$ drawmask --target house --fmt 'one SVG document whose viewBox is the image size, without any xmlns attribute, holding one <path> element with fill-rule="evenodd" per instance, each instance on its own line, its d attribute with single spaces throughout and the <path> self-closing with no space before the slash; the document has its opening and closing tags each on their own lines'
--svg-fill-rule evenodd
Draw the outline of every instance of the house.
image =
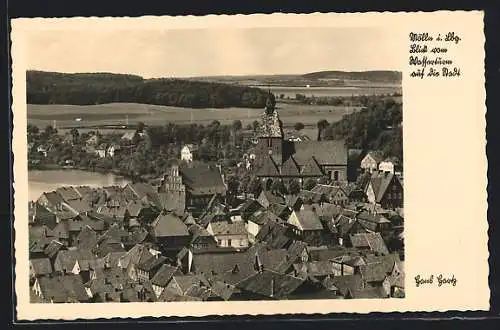
<svg viewBox="0 0 500 330">
<path fill-rule="evenodd" d="M 105 144 L 100 144 L 100 145 L 96 147 L 94 152 L 101 158 L 105 158 L 107 154 L 107 145 Z"/>
<path fill-rule="evenodd" d="M 216 240 L 219 247 L 232 247 L 237 249 L 246 248 L 249 246 L 248 232 L 247 231 L 244 222 L 239 221 L 235 222 L 227 221 L 218 221 L 209 223 L 206 229 Z"/>
<path fill-rule="evenodd" d="M 45 157 L 47 157 L 48 151 L 49 148 L 43 145 L 39 145 L 41 146 L 38 146 L 36 150 L 37 152 L 42 154 Z"/>
<path fill-rule="evenodd" d="M 403 207 L 403 187 L 399 178 L 395 174 L 386 172 L 379 172 L 377 171 L 372 173 L 369 181 L 365 189 L 368 201 L 373 204 L 377 204 L 386 209 L 391 209 Z"/>
<path fill-rule="evenodd" d="M 363 171 L 371 173 L 374 171 L 377 171 L 379 166 L 380 162 L 384 159 L 382 153 L 379 151 L 369 151 L 361 161 L 360 166 Z"/>
<path fill-rule="evenodd" d="M 315 211 L 306 209 L 305 210 L 295 211 L 292 212 L 287 222 L 294 227 L 294 230 L 297 235 L 302 238 L 303 241 L 311 245 L 323 245 L 326 238 L 324 234 L 324 229 L 318 216 Z"/>
<path fill-rule="evenodd" d="M 211 296 L 210 285 L 201 275 L 190 275 L 174 275 L 163 292 L 161 301 L 205 301 Z"/>
<path fill-rule="evenodd" d="M 71 302 L 76 303 L 89 302 L 89 295 L 84 286 L 81 278 L 77 275 L 58 275 L 60 276 L 46 277 L 40 277 L 36 279 L 32 289 L 35 295 L 43 301 L 51 303 L 66 303 Z"/>
<path fill-rule="evenodd" d="M 117 265 L 121 268 L 125 270 L 129 278 L 134 281 L 138 281 L 137 272 L 137 265 L 141 264 L 148 260 L 154 256 L 147 247 L 141 244 L 137 244 L 119 258 Z"/>
<path fill-rule="evenodd" d="M 315 185 L 310 191 L 314 193 L 323 194 L 328 202 L 332 204 L 339 205 L 345 205 L 350 201 L 345 191 L 339 186 L 335 186 L 320 184 Z"/>
<path fill-rule="evenodd" d="M 402 172 L 402 167 L 399 160 L 393 156 L 382 161 L 379 165 L 378 170 L 382 172 L 386 172 L 400 175 Z"/>
<path fill-rule="evenodd" d="M 192 162 L 194 158 L 193 155 L 196 150 L 195 146 L 192 144 L 187 144 L 186 146 L 185 144 L 181 150 L 181 152 L 180 159 L 187 162 L 188 163 Z"/>
<path fill-rule="evenodd" d="M 268 210 L 262 209 L 256 212 L 250 216 L 247 220 L 246 228 L 248 233 L 249 240 L 253 243 L 261 230 L 262 227 L 270 222 L 279 223 L 283 223 L 282 219 L 273 213 Z"/>
<path fill-rule="evenodd" d="M 29 222 L 30 224 L 35 225 L 43 226 L 44 225 L 48 227 L 53 228 L 56 224 L 56 215 L 48 210 L 48 209 L 41 205 L 37 202 L 29 202 L 28 206 Z"/>
<path fill-rule="evenodd" d="M 54 191 L 50 192 L 45 192 L 38 198 L 37 203 L 41 205 L 47 209 L 48 210 L 54 213 L 56 211 L 61 211 L 63 207 L 62 206 L 64 199 L 58 194 Z"/>
<path fill-rule="evenodd" d="M 157 297 L 160 297 L 163 291 L 167 286 L 174 275 L 181 275 L 178 268 L 165 264 L 163 264 L 156 273 L 153 277 L 151 281 L 152 287 Z"/>
<path fill-rule="evenodd" d="M 304 281 L 303 279 L 290 275 L 282 274 L 269 270 L 263 269 L 265 270 L 259 272 L 237 284 L 237 287 L 245 293 L 247 293 L 246 298 L 253 299 L 257 298 L 262 300 L 269 299 L 283 299 L 290 295 L 301 286 Z"/>
<path fill-rule="evenodd" d="M 281 194 L 274 193 L 268 190 L 263 190 L 260 194 L 257 199 L 257 202 L 265 208 L 267 208 L 272 204 L 286 204 L 284 196 L 280 195 Z"/>
<path fill-rule="evenodd" d="M 100 142 L 99 136 L 97 134 L 93 134 L 85 141 L 85 145 L 88 147 L 97 147 L 99 144 L 99 140 Z"/>
<path fill-rule="evenodd" d="M 155 275 L 162 265 L 166 263 L 167 258 L 158 254 L 136 265 L 137 274 L 137 278 L 140 283 L 143 283 L 151 280 Z"/>
<path fill-rule="evenodd" d="M 136 133 L 135 131 L 131 131 L 129 132 L 125 132 L 127 133 L 123 134 L 121 138 L 122 140 L 131 141 L 134 139 Z"/>
<path fill-rule="evenodd" d="M 185 246 L 189 244 L 190 240 L 190 234 L 187 227 L 180 218 L 173 214 L 164 212 L 155 219 L 151 225 L 151 235 L 154 239 L 162 248 L 166 252 L 167 250 L 177 252 Z"/>
<path fill-rule="evenodd" d="M 360 233 L 351 235 L 350 239 L 352 247 L 362 250 L 367 250 L 372 252 L 378 255 L 388 255 L 389 253 L 388 249 L 380 233 Z"/>
<path fill-rule="evenodd" d="M 191 224 L 188 229 L 192 236 L 189 246 L 193 249 L 208 249 L 217 248 L 218 244 L 217 241 L 213 235 L 209 233 L 206 229 L 201 226 L 197 224 Z"/>
<path fill-rule="evenodd" d="M 197 216 L 201 214 L 204 209 L 206 209 L 210 201 L 214 195 L 220 197 L 223 201 L 225 198 L 227 189 L 220 168 L 209 165 L 200 165 L 196 166 L 179 168 L 179 172 L 182 177 L 182 181 L 185 186 L 185 204 L 187 210 L 193 213 L 193 216 Z"/>
<path fill-rule="evenodd" d="M 82 199 L 82 197 L 73 186 L 65 186 L 63 187 L 58 188 L 54 191 L 66 202 L 76 201 Z"/>
<path fill-rule="evenodd" d="M 120 149 L 120 145 L 113 143 L 109 145 L 106 150 L 106 156 L 109 157 L 114 157 L 116 152 L 117 153 Z"/>
<path fill-rule="evenodd" d="M 61 274 L 72 274 L 79 275 L 83 271 L 88 271 L 89 262 L 95 259 L 90 251 L 76 250 L 60 250 L 55 258 L 53 270 Z"/>
<path fill-rule="evenodd" d="M 39 258 L 35 259 L 30 259 L 29 264 L 29 269 L 30 279 L 34 281 L 35 278 L 48 275 L 52 273 L 52 266 L 50 260 L 47 258 Z"/>
<path fill-rule="evenodd" d="M 380 232 L 384 238 L 392 232 L 392 225 L 391 221 L 387 219 L 387 218 L 380 214 L 375 214 L 371 212 L 365 211 L 361 211 L 357 216 L 357 221 L 366 229 L 371 232 Z"/>
</svg>

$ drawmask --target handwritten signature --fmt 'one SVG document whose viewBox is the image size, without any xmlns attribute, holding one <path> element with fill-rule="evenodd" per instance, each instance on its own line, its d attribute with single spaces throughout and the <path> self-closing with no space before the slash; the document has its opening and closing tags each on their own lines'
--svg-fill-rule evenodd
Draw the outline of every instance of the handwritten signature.
<svg viewBox="0 0 500 330">
<path fill-rule="evenodd" d="M 442 274 L 437 275 L 439 276 L 432 275 L 425 277 L 418 275 L 415 278 L 416 287 L 419 287 L 425 285 L 436 285 L 436 283 L 439 288 L 440 287 L 444 285 L 451 285 L 455 287 L 457 284 L 457 280 L 453 274 L 450 278 L 449 276 L 447 277 Z"/>
</svg>

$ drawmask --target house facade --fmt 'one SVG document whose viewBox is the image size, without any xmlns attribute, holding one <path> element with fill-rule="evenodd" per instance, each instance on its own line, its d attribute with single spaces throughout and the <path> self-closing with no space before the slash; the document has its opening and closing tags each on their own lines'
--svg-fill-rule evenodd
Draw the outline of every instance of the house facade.
<svg viewBox="0 0 500 330">
<path fill-rule="evenodd" d="M 378 170 L 380 162 L 383 160 L 381 153 L 377 151 L 369 151 L 361 161 L 360 165 L 361 169 L 367 172 L 371 173 Z"/>
<path fill-rule="evenodd" d="M 386 172 L 380 172 L 373 172 L 365 190 L 367 198 L 370 203 L 379 205 L 386 209 L 391 209 L 403 207 L 404 194 L 403 187 L 399 178 L 392 173 Z"/>
<path fill-rule="evenodd" d="M 189 163 L 193 161 L 194 146 L 191 144 L 190 144 L 183 146 L 183 148 L 181 150 L 181 154 L 180 156 L 181 160 L 185 161 Z"/>
</svg>

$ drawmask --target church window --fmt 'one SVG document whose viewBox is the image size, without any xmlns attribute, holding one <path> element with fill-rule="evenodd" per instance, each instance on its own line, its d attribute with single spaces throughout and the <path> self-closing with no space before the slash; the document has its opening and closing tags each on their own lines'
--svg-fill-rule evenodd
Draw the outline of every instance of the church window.
<svg viewBox="0 0 500 330">
<path fill-rule="evenodd" d="M 338 181 L 339 179 L 339 172 L 338 171 L 334 171 L 334 175 L 333 179 L 334 181 Z"/>
</svg>

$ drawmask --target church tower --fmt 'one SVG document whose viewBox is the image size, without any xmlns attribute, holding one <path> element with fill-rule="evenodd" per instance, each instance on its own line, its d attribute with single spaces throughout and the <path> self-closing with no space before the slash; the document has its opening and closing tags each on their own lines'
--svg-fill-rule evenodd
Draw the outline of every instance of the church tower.
<svg viewBox="0 0 500 330">
<path fill-rule="evenodd" d="M 185 186 L 183 183 L 182 176 L 179 172 L 179 166 L 173 163 L 164 177 L 161 185 L 159 189 L 159 193 L 164 196 L 165 200 L 168 205 L 163 205 L 168 209 L 166 210 L 171 210 L 179 214 L 183 213 L 185 208 L 186 190 Z"/>
<path fill-rule="evenodd" d="M 274 95 L 269 91 L 264 112 L 259 126 L 257 134 L 258 142 L 256 147 L 258 155 L 258 162 L 260 166 L 264 158 L 270 156 L 277 165 L 280 166 L 283 160 L 283 133 L 278 114 L 275 108 L 276 103 Z"/>
</svg>

